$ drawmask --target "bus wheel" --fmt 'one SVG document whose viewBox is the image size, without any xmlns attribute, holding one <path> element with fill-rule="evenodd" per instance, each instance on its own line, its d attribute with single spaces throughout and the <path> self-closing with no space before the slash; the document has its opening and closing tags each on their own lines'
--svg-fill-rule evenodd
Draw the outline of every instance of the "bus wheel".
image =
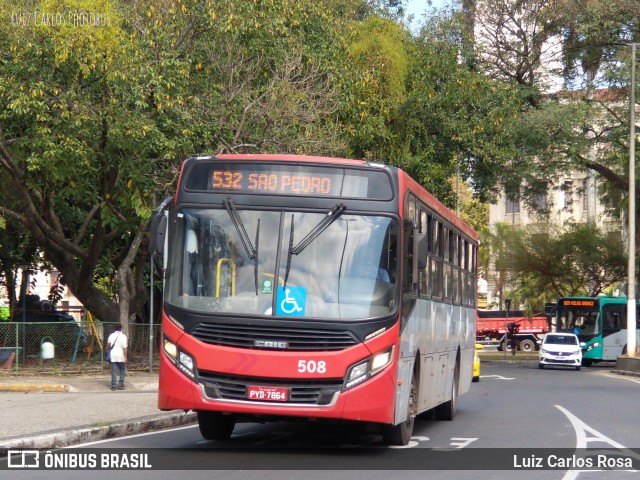
<svg viewBox="0 0 640 480">
<path fill-rule="evenodd" d="M 435 416 L 437 420 L 441 420 L 450 421 L 454 419 L 456 413 L 456 409 L 458 392 L 458 370 L 457 366 L 455 367 L 452 385 L 451 400 L 439 405 L 435 408 Z"/>
<path fill-rule="evenodd" d="M 532 340 L 528 339 L 525 339 L 520 342 L 520 350 L 524 352 L 531 352 L 535 350 L 535 344 Z"/>
<path fill-rule="evenodd" d="M 207 440 L 216 440 L 220 441 L 224 440 L 228 440 L 231 436 L 235 426 L 236 420 L 234 415 L 224 415 L 220 412 L 198 411 L 197 416 L 200 433 Z"/>
<path fill-rule="evenodd" d="M 407 408 L 407 419 L 403 422 L 397 425 L 384 425 L 382 431 L 384 442 L 389 445 L 407 445 L 411 438 L 417 413 L 417 399 L 418 395 L 416 381 L 414 372 L 412 376 Z"/>
</svg>

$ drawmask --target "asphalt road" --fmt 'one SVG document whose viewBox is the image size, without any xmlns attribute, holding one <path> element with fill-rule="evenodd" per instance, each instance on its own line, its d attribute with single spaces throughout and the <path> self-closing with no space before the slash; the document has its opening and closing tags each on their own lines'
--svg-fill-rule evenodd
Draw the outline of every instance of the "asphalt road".
<svg viewBox="0 0 640 480">
<path fill-rule="evenodd" d="M 451 423 L 422 418 L 417 424 L 409 447 L 401 449 L 386 447 L 377 433 L 358 426 L 298 423 L 239 424 L 228 442 L 204 441 L 196 426 L 192 426 L 112 440 L 84 446 L 84 448 L 127 448 L 134 452 L 157 448 L 191 449 L 165 453 L 165 458 L 154 457 L 156 462 L 171 462 L 171 456 L 185 472 L 158 470 L 117 474 L 122 478 L 174 479 L 178 475 L 186 475 L 190 478 L 229 479 L 318 479 L 349 478 L 387 480 L 392 470 L 394 479 L 514 479 L 624 479 L 639 478 L 639 472 L 618 466 L 615 470 L 584 471 L 565 468 L 560 462 L 571 462 L 576 448 L 595 448 L 606 453 L 604 461 L 624 459 L 639 453 L 626 449 L 640 449 L 640 434 L 638 419 L 638 396 L 640 392 L 640 378 L 620 376 L 611 372 L 612 365 L 602 365 L 577 371 L 559 368 L 539 370 L 535 362 L 509 364 L 486 362 L 482 364 L 481 381 L 471 385 L 471 391 L 459 398 L 457 417 Z M 86 478 L 86 472 L 47 472 L 47 479 Z M 540 461 L 547 463 L 551 454 L 556 463 L 551 470 L 521 468 Z M 433 470 L 432 455 L 450 459 L 446 470 Z M 114 472 L 91 472 L 91 478 L 113 478 Z M 42 478 L 21 471 L 15 478 Z"/>
</svg>

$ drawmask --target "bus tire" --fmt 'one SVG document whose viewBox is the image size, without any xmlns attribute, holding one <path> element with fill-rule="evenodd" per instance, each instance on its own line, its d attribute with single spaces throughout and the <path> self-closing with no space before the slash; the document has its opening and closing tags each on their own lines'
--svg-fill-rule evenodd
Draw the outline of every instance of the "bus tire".
<svg viewBox="0 0 640 480">
<path fill-rule="evenodd" d="M 236 420 L 234 415 L 224 415 L 220 412 L 202 411 L 198 411 L 197 416 L 200 433 L 207 440 L 214 440 L 221 441 L 228 440 L 231 436 L 235 426 Z"/>
<path fill-rule="evenodd" d="M 530 352 L 535 351 L 536 346 L 534 342 L 530 339 L 525 339 L 521 341 L 520 342 L 520 350 L 523 352 Z"/>
<path fill-rule="evenodd" d="M 452 386 L 452 392 L 451 399 L 435 407 L 435 416 L 437 420 L 450 421 L 454 419 L 456 413 L 458 390 L 458 369 L 457 364 L 454 371 Z"/>
<path fill-rule="evenodd" d="M 384 425 L 382 429 L 383 440 L 388 445 L 398 445 L 403 446 L 408 445 L 412 435 L 417 414 L 418 392 L 415 371 L 412 375 L 409 396 L 408 394 L 407 416 L 406 420 L 397 425 Z"/>
</svg>

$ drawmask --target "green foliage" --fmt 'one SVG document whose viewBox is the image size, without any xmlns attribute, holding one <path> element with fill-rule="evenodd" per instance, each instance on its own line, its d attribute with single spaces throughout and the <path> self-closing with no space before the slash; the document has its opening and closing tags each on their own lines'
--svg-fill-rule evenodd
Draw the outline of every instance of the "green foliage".
<svg viewBox="0 0 640 480">
<path fill-rule="evenodd" d="M 550 98 L 535 108 L 523 108 L 531 93 L 480 74 L 474 67 L 463 17 L 446 14 L 431 17 L 417 36 L 388 14 L 392 1 L 384 8 L 359 0 L 318 1 L 276 0 L 257 2 L 178 0 L 28 0 L 0 5 L 0 16 L 11 21 L 0 23 L 0 126 L 0 219 L 21 232 L 59 270 L 74 293 L 99 317 L 113 322 L 125 275 L 134 310 L 145 300 L 144 269 L 147 255 L 136 243 L 159 199 L 173 189 L 181 160 L 194 153 L 255 151 L 339 155 L 375 160 L 403 167 L 448 207 L 455 208 L 455 188 L 448 180 L 457 174 L 481 201 L 492 198 L 496 185 L 523 182 L 540 188 L 540 179 L 553 179 L 569 161 L 585 166 L 588 141 L 577 133 L 598 111 L 595 105 Z M 463 201 L 462 216 L 485 236 L 486 206 L 470 199 Z M 36 12 L 63 13 L 68 21 L 54 25 L 22 15 Z M 619 177 L 623 158 L 612 148 L 600 158 Z M 93 26 L 81 25 L 72 16 L 84 12 L 99 12 L 104 24 Z M 600 135 L 596 141 L 624 143 L 622 136 Z M 14 255 L 20 247 L 1 240 Z"/>
<path fill-rule="evenodd" d="M 462 61 L 464 28 L 456 19 L 442 18 L 426 24 L 416 41 L 412 53 L 413 63 L 409 79 L 411 90 L 406 103 L 402 107 L 398 116 L 398 138 L 407 139 L 406 167 L 441 199 L 450 206 L 451 193 L 443 190 L 442 177 L 438 175 L 438 169 L 445 173 L 444 179 L 454 175 L 458 165 L 461 178 L 472 182 L 473 190 L 483 199 L 489 198 L 496 181 L 496 169 L 515 154 L 512 140 L 513 122 L 519 112 L 522 100 L 514 89 L 483 76 L 472 70 Z"/>
<path fill-rule="evenodd" d="M 337 54 L 344 51 L 343 34 L 359 2 L 302 2 L 283 0 L 264 2 L 206 2 L 183 0 L 131 1 L 47 0 L 0 4 L 0 18 L 12 20 L 0 23 L 0 154 L 0 184 L 13 187 L 0 193 L 0 212 L 22 224 L 77 297 L 99 317 L 114 322 L 124 291 L 135 299 L 125 318 L 145 301 L 142 269 L 146 255 L 133 240 L 145 227 L 158 198 L 173 187 L 181 161 L 191 153 L 243 149 L 300 153 L 336 153 L 343 151 L 336 132 L 337 91 L 342 63 Z M 73 15 L 100 14 L 100 25 L 79 23 Z"/>
<path fill-rule="evenodd" d="M 343 87 L 345 97 L 342 109 L 342 116 L 353 156 L 360 158 L 370 158 L 386 162 L 390 161 L 385 157 L 389 144 L 393 142 L 390 126 L 398 105 L 405 101 L 406 93 L 406 81 L 409 65 L 408 49 L 409 39 L 407 32 L 394 20 L 373 16 L 354 25 L 354 29 L 347 53 L 348 62 L 345 66 L 345 73 Z"/>
<path fill-rule="evenodd" d="M 402 167 L 449 207 L 454 208 L 455 196 L 447 179 L 454 175 L 459 165 L 462 180 L 469 180 L 477 194 L 484 198 L 490 197 L 498 177 L 495 168 L 514 156 L 512 136 L 514 121 L 519 113 L 522 100 L 514 90 L 505 85 L 482 76 L 460 61 L 464 27 L 455 17 L 440 16 L 432 19 L 418 36 L 411 36 L 392 20 L 372 17 L 358 25 L 349 52 L 351 63 L 348 72 L 352 82 L 347 84 L 342 116 L 353 156 L 374 159 Z"/>
<path fill-rule="evenodd" d="M 491 240 L 496 270 L 506 272 L 510 283 L 515 286 L 515 295 L 525 299 L 539 298 L 547 300 L 569 295 L 585 294 L 591 296 L 597 295 L 623 278 L 627 263 L 623 247 L 618 234 L 603 231 L 591 224 L 570 224 L 563 228 L 546 226 L 545 228 L 534 231 L 515 229 L 505 225 L 498 225 Z"/>
</svg>

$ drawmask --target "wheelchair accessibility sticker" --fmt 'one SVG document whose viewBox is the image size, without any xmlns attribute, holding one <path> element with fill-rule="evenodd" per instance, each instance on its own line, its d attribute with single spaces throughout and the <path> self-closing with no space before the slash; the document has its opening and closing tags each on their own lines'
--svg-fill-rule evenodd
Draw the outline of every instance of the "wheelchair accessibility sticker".
<svg viewBox="0 0 640 480">
<path fill-rule="evenodd" d="M 302 287 L 284 287 L 278 286 L 277 294 L 276 311 L 276 315 L 293 316 L 304 316 L 306 308 L 306 288 Z"/>
</svg>

